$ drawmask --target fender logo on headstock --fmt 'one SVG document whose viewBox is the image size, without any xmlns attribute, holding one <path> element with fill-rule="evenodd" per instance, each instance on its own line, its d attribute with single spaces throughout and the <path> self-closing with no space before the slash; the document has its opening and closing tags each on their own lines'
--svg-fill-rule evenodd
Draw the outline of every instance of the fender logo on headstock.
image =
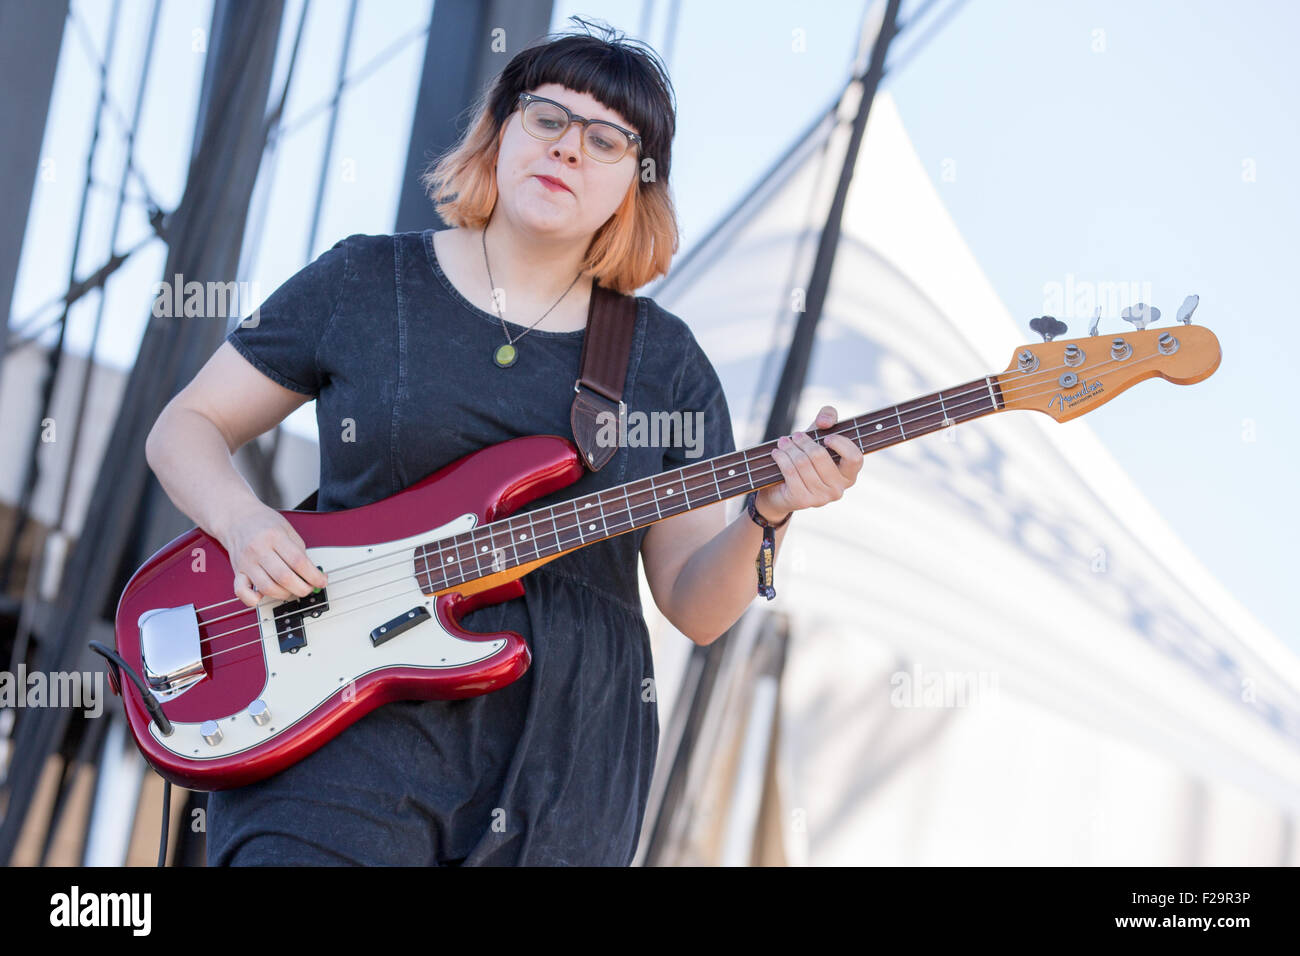
<svg viewBox="0 0 1300 956">
<path fill-rule="evenodd" d="M 1095 380 L 1090 383 L 1083 381 L 1079 389 L 1070 393 L 1057 392 L 1046 406 L 1050 409 L 1056 403 L 1061 410 L 1072 407 L 1084 400 L 1094 397 L 1103 390 L 1101 382 Z"/>
</svg>

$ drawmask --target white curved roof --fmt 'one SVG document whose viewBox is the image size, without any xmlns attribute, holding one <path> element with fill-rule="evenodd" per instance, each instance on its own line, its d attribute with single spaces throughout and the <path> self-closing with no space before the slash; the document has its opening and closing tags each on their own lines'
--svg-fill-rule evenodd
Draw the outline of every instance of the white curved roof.
<svg viewBox="0 0 1300 956">
<path fill-rule="evenodd" d="M 1016 412 L 985 417 L 869 455 L 859 481 L 842 501 L 796 515 L 777 564 L 775 608 L 790 614 L 791 638 L 779 696 L 778 787 L 767 786 L 763 832 L 780 835 L 781 851 L 762 841 L 762 858 L 814 864 L 1275 864 L 1300 861 L 1291 830 L 1300 814 L 1300 660 L 1216 582 L 1099 442 L 1084 418 L 1060 425 L 1044 415 Z M 956 229 L 913 149 L 891 97 L 882 93 L 873 106 L 844 216 L 842 239 L 796 425 L 805 428 L 823 403 L 848 417 L 1003 370 L 1032 333 L 1008 314 Z M 726 385 L 740 447 L 757 445 L 779 365 L 772 364 L 794 325 L 788 287 L 806 280 L 848 132 L 827 122 L 651 294 L 691 325 Z M 736 786 L 734 770 L 756 682 L 740 679 L 727 688 L 697 764 L 712 766 L 696 789 L 695 820 L 681 840 L 683 860 L 717 861 Z M 659 621 L 656 650 L 661 720 L 670 723 L 676 678 L 690 645 Z M 1141 383 L 1116 401 L 1177 414 L 1176 386 L 1159 380 Z"/>
</svg>

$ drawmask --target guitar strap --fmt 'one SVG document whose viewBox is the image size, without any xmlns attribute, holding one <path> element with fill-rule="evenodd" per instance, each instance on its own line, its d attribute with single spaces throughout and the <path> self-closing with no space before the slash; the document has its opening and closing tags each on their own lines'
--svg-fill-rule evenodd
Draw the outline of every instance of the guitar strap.
<svg viewBox="0 0 1300 956">
<path fill-rule="evenodd" d="M 626 425 L 626 407 L 623 396 L 636 321 L 636 299 L 593 283 L 588 318 L 580 361 L 580 374 L 574 385 L 575 396 L 571 407 L 570 422 L 575 442 L 585 465 L 593 472 L 599 470 L 616 454 L 617 444 L 600 445 L 596 439 L 604 424 L 600 418 L 602 412 L 614 416 L 621 436 Z M 318 491 L 313 491 L 295 510 L 315 510 Z"/>
<path fill-rule="evenodd" d="M 599 471 L 617 452 L 617 442 L 601 446 L 596 439 L 603 426 L 599 416 L 604 413 L 614 416 L 621 437 L 626 426 L 626 404 L 622 400 L 636 320 L 636 299 L 593 283 L 588 318 L 580 362 L 580 375 L 574 386 L 575 393 L 570 418 L 572 432 L 584 463 L 592 471 Z"/>
</svg>

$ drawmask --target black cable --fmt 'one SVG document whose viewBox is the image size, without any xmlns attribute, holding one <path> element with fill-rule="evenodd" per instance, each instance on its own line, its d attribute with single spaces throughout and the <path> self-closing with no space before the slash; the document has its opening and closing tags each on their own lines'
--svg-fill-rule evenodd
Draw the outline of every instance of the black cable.
<svg viewBox="0 0 1300 956">
<path fill-rule="evenodd" d="M 169 832 L 170 814 L 170 800 L 171 782 L 164 777 L 163 805 L 162 814 L 162 826 L 160 842 L 160 848 L 157 867 L 166 867 L 166 855 Z"/>
<path fill-rule="evenodd" d="M 121 675 L 118 668 L 125 670 L 140 690 L 143 702 L 164 736 L 170 736 L 173 731 L 172 725 L 161 709 L 161 705 L 136 672 L 117 652 L 98 641 L 90 641 L 88 646 L 115 665 L 115 672 L 118 678 L 118 685 L 122 686 Z"/>
<path fill-rule="evenodd" d="M 172 724 L 162 711 L 162 706 L 131 665 L 122 659 L 122 655 L 99 641 L 91 641 L 90 649 L 104 658 L 117 676 L 117 685 L 122 688 L 122 671 L 125 670 L 140 689 L 140 695 L 163 736 L 172 736 Z M 172 782 L 164 777 L 162 781 L 162 835 L 159 841 L 159 866 L 166 866 L 166 840 L 172 819 Z"/>
<path fill-rule="evenodd" d="M 165 736 L 169 736 L 173 731 L 172 725 L 161 709 L 161 705 L 136 672 L 117 652 L 98 641 L 91 641 L 87 643 L 91 649 L 103 656 L 114 669 L 119 687 L 123 686 L 121 678 L 121 670 L 125 670 L 141 691 L 143 701 L 160 730 Z M 170 801 L 171 781 L 164 778 L 162 821 L 159 856 L 157 866 L 165 868 L 170 818 Z"/>
</svg>

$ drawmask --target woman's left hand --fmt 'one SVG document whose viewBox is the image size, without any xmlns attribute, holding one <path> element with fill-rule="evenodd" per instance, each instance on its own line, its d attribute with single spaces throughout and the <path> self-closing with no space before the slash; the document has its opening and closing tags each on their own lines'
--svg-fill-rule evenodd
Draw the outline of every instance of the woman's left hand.
<svg viewBox="0 0 1300 956">
<path fill-rule="evenodd" d="M 762 488 L 756 498 L 755 505 L 762 516 L 773 524 L 779 523 L 791 512 L 811 507 L 819 507 L 842 497 L 844 491 L 853 485 L 863 465 L 864 454 L 848 436 L 834 434 L 825 436 L 821 442 L 816 442 L 804 432 L 797 432 L 792 436 L 782 436 L 772 453 L 785 481 Z M 810 428 L 828 427 L 838 420 L 833 406 L 824 406 Z M 835 451 L 841 457 L 838 465 L 833 461 L 827 448 Z"/>
</svg>

